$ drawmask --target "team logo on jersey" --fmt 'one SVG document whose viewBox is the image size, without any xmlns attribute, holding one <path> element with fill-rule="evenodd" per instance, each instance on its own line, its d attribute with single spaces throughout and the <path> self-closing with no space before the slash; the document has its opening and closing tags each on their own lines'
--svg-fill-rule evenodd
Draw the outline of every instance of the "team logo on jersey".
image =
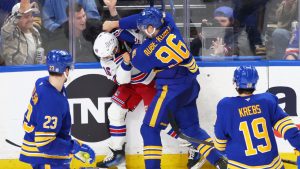
<svg viewBox="0 0 300 169">
<path fill-rule="evenodd" d="M 72 81 L 67 87 L 67 93 L 70 106 L 70 111 L 72 118 L 72 124 L 71 133 L 74 137 L 83 141 L 90 142 L 98 142 L 106 139 L 110 137 L 108 126 L 107 110 L 111 103 L 111 97 L 115 90 L 115 85 L 112 81 L 107 79 L 105 76 L 97 74 L 89 74 L 80 77 Z"/>
</svg>

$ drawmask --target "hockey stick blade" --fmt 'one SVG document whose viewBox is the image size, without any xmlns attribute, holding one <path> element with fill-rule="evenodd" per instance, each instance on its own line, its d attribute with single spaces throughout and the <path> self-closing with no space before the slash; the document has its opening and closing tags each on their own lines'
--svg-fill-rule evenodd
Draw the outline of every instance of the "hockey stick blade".
<svg viewBox="0 0 300 169">
<path fill-rule="evenodd" d="M 284 159 L 282 159 L 282 163 L 283 162 L 288 164 L 297 165 L 297 162 L 295 161 Z"/>
<path fill-rule="evenodd" d="M 181 132 L 177 125 L 175 118 L 174 119 L 173 115 L 171 111 L 168 111 L 168 115 L 171 126 L 176 133 L 177 133 L 179 137 L 192 143 L 202 144 L 211 146 L 215 146 L 214 145 L 212 142 L 208 142 L 203 140 L 195 139 L 197 138 L 190 137 Z"/>
<path fill-rule="evenodd" d="M 6 142 L 16 147 L 22 148 L 21 147 L 21 146 L 7 139 L 5 139 Z"/>
</svg>

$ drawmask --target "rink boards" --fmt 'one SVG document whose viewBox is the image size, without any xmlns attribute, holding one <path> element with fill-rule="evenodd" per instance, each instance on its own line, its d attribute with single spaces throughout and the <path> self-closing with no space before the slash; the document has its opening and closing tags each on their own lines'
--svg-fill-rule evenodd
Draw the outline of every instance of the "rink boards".
<svg viewBox="0 0 300 169">
<path fill-rule="evenodd" d="M 199 64 L 201 74 L 197 77 L 201 86 L 201 90 L 197 101 L 201 126 L 213 136 L 213 127 L 215 120 L 216 105 L 219 100 L 226 96 L 235 96 L 236 94 L 232 81 L 233 72 L 236 67 L 243 64 L 251 64 L 257 66 L 260 78 L 257 87 L 257 93 L 268 91 L 268 89 L 279 97 L 280 106 L 288 112 L 296 124 L 300 124 L 297 112 L 299 104 L 300 84 L 300 64 L 297 62 L 207 62 Z M 108 150 L 106 147 L 109 134 L 107 130 L 107 117 L 106 112 L 110 102 L 110 97 L 113 92 L 113 83 L 105 78 L 103 69 L 101 69 L 99 64 L 78 64 L 72 75 L 72 81 L 66 84 L 68 93 L 72 118 L 72 135 L 76 138 L 85 141 L 94 148 L 98 155 L 104 155 Z M 3 140 L 8 139 L 18 144 L 22 144 L 22 138 L 24 134 L 22 127 L 22 120 L 28 104 L 35 80 L 40 77 L 47 76 L 47 71 L 45 71 L 45 66 L 20 66 L 18 67 L 0 67 L 0 101 L 1 105 L 0 132 L 0 159 L 17 159 L 19 155 L 19 149 L 7 143 Z M 127 116 L 127 136 L 126 153 L 132 155 L 127 158 L 133 162 L 142 161 L 142 139 L 139 133 L 139 126 L 141 125 L 144 114 L 143 106 L 141 103 L 134 112 L 129 112 Z M 164 157 L 165 159 L 172 158 L 172 160 L 165 160 L 165 166 L 171 165 L 175 161 L 185 167 L 186 155 L 186 148 L 179 147 L 178 142 L 165 134 L 161 134 L 163 140 L 164 150 L 164 154 L 172 154 Z M 279 151 L 293 159 L 292 153 L 293 149 L 288 143 L 281 138 L 277 138 Z M 0 161 L 0 169 L 12 167 L 23 168 L 22 164 L 14 160 Z M 74 164 L 76 169 L 78 164 Z"/>
</svg>

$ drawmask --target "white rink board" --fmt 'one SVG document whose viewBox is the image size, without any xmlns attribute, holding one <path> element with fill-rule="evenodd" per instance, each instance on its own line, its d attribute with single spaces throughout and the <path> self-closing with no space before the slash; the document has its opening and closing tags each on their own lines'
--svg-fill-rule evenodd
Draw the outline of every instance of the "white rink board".
<svg viewBox="0 0 300 169">
<path fill-rule="evenodd" d="M 7 139 L 11 140 L 19 144 L 21 144 L 24 133 L 22 127 L 22 122 L 24 114 L 27 108 L 32 90 L 36 79 L 47 75 L 47 71 L 25 71 L 23 72 L 14 72 L 0 73 L 0 103 L 1 107 L 0 116 L 0 159 L 5 159 L 18 158 L 19 154 L 19 148 L 13 146 L 6 143 L 4 140 Z M 233 72 L 236 67 L 200 67 L 201 74 L 197 77 L 201 86 L 201 90 L 199 96 L 198 103 L 200 122 L 201 126 L 206 129 L 209 133 L 213 135 L 213 127 L 215 120 L 215 114 L 217 102 L 222 98 L 226 96 L 235 96 L 236 94 L 232 81 Z M 286 67 L 282 66 L 278 67 L 272 66 L 274 67 L 257 67 L 260 77 L 256 93 L 265 92 L 269 87 L 276 86 L 285 86 L 290 87 L 295 90 L 297 94 L 300 93 L 300 81 L 299 76 L 300 68 L 295 66 L 291 67 Z M 144 113 L 141 103 L 134 112 L 130 112 L 127 116 L 128 141 L 126 152 L 132 154 L 142 154 L 142 139 L 139 133 L 139 128 L 141 124 Z M 178 146 L 177 141 L 172 139 L 164 134 L 162 134 L 164 149 L 164 153 L 178 154 L 179 153 L 185 153 L 186 149 Z M 104 74 L 103 69 L 76 69 L 73 73 L 73 78 L 75 79 L 83 75 L 90 74 Z M 107 141 L 103 141 L 95 143 L 89 143 L 96 151 L 98 155 L 106 153 L 107 149 L 106 147 Z M 280 152 L 292 152 L 292 148 L 286 142 L 281 139 L 278 139 L 278 145 Z M 299 124 L 299 118 L 294 117 L 293 121 Z M 299 109 L 299 99 L 297 99 L 297 109 Z M 85 92 L 83 88 L 81 92 Z M 285 105 L 281 105 L 283 109 Z"/>
</svg>

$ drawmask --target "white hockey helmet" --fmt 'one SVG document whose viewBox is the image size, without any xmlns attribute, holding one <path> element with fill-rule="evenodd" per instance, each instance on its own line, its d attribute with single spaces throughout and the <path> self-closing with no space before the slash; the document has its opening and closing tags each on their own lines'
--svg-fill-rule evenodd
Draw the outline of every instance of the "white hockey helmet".
<svg viewBox="0 0 300 169">
<path fill-rule="evenodd" d="M 117 38 L 112 34 L 107 32 L 103 32 L 99 34 L 96 39 L 93 46 L 94 53 L 100 58 L 105 58 L 111 56 L 113 57 L 118 50 L 118 46 L 119 47 Z"/>
</svg>

